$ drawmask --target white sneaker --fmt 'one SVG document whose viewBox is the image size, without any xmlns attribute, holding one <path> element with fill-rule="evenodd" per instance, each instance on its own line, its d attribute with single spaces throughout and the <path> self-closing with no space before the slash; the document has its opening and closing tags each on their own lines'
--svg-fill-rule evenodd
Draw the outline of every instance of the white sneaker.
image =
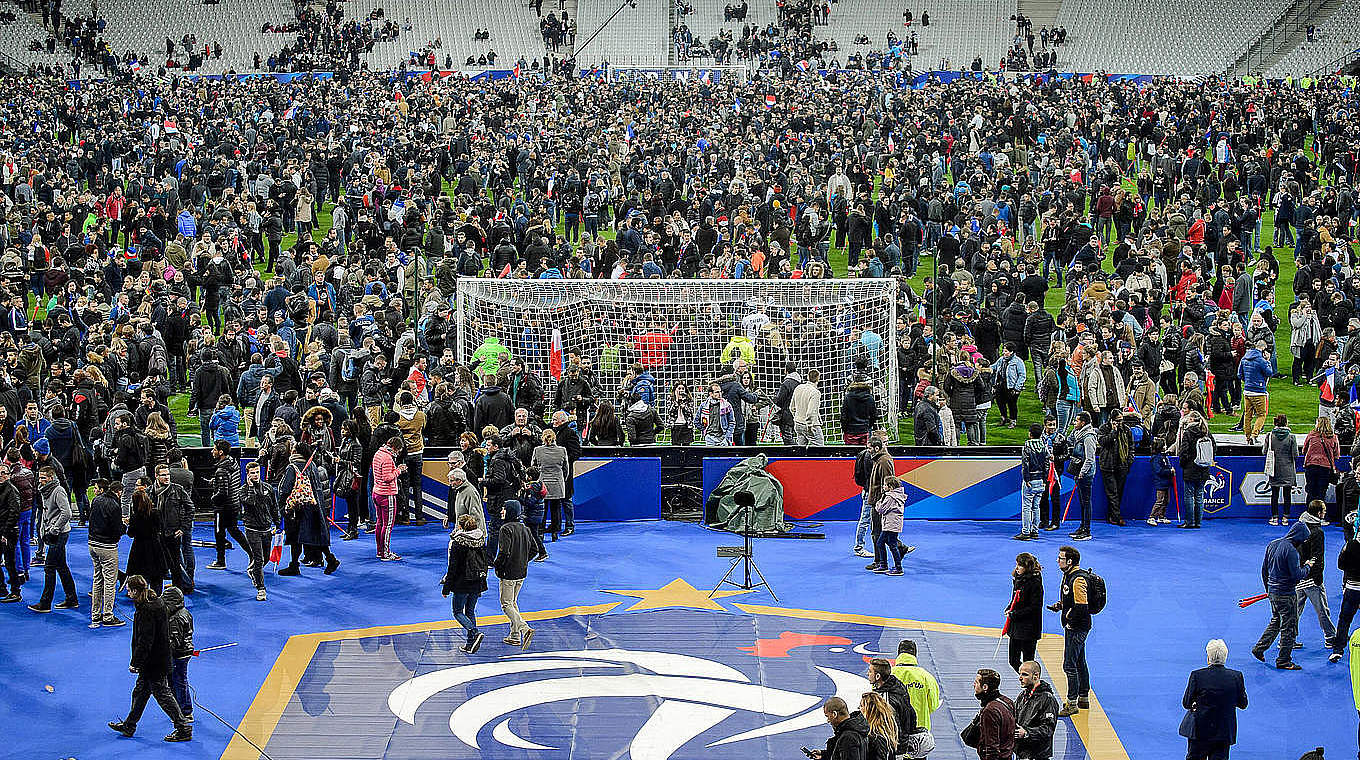
<svg viewBox="0 0 1360 760">
<path fill-rule="evenodd" d="M 266 590 L 264 589 L 258 589 L 256 595 L 256 601 L 266 601 L 267 597 Z"/>
<path fill-rule="evenodd" d="M 854 548 L 854 555 L 861 557 L 874 557 L 873 553 L 862 546 Z"/>
<path fill-rule="evenodd" d="M 1154 518 L 1148 518 L 1145 523 L 1150 526 L 1156 526 L 1160 523 Z"/>
</svg>

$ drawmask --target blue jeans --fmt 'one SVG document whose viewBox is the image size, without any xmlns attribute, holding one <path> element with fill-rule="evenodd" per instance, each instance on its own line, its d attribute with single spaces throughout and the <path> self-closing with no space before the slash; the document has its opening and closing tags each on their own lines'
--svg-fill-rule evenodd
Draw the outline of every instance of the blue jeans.
<svg viewBox="0 0 1360 760">
<path fill-rule="evenodd" d="M 862 497 L 862 507 L 856 530 L 855 539 L 855 549 L 863 547 L 866 533 L 870 530 L 872 513 L 872 505 L 870 504 L 866 493 Z"/>
<path fill-rule="evenodd" d="M 1030 481 L 1022 481 L 1021 498 L 1021 533 L 1037 533 L 1037 526 L 1040 500 L 1045 490 L 1045 482 L 1041 480 L 1032 480 Z"/>
<path fill-rule="evenodd" d="M 1074 486 L 1081 513 L 1081 522 L 1078 532 L 1090 533 L 1092 513 L 1091 495 L 1094 474 L 1088 476 L 1076 478 Z"/>
<path fill-rule="evenodd" d="M 887 553 L 891 553 L 893 560 L 893 569 L 901 570 L 901 561 L 903 554 L 902 544 L 898 540 L 899 533 L 894 531 L 882 530 L 876 542 L 875 551 L 875 556 L 883 558 L 882 562 L 886 563 Z"/>
<path fill-rule="evenodd" d="M 1186 524 L 1198 527 L 1202 524 L 1204 505 L 1205 482 L 1194 483 L 1187 480 L 1183 484 L 1184 499 L 1186 512 L 1185 517 Z"/>
<path fill-rule="evenodd" d="M 1268 597 L 1271 605 L 1271 620 L 1253 648 L 1253 654 L 1263 655 L 1279 637 L 1279 646 L 1276 661 L 1277 666 L 1292 662 L 1292 652 L 1297 635 L 1298 623 L 1298 603 L 1294 592 L 1280 594 L 1270 593 Z"/>
<path fill-rule="evenodd" d="M 1069 431 L 1073 420 L 1077 413 L 1077 402 L 1075 402 L 1059 399 L 1056 404 L 1057 430 L 1058 433 L 1065 436 Z"/>
<path fill-rule="evenodd" d="M 21 511 L 18 522 L 18 544 L 16 554 L 17 571 L 21 574 L 28 574 L 31 566 L 31 559 L 33 531 L 32 509 Z"/>
<path fill-rule="evenodd" d="M 1360 609 L 1360 590 L 1344 589 L 1338 621 L 1333 639 L 1332 651 L 1337 654 L 1345 654 L 1349 641 L 1352 623 L 1357 610 Z"/>
<path fill-rule="evenodd" d="M 200 409 L 199 416 L 201 439 L 201 446 L 206 447 L 212 445 L 210 429 L 211 415 L 210 411 Z"/>
<path fill-rule="evenodd" d="M 189 692 L 187 672 L 191 657 L 175 658 L 169 678 L 170 687 L 176 701 L 185 717 L 190 717 L 193 713 L 193 706 Z"/>
<path fill-rule="evenodd" d="M 476 623 L 475 609 L 480 593 L 454 593 L 451 597 L 452 616 L 467 632 L 467 641 L 470 643 L 478 630 Z"/>
<path fill-rule="evenodd" d="M 1085 651 L 1089 631 L 1081 631 L 1064 628 L 1064 649 L 1062 669 L 1068 680 L 1067 700 L 1074 702 L 1079 699 L 1088 698 L 1090 691 L 1090 684 Z"/>
</svg>

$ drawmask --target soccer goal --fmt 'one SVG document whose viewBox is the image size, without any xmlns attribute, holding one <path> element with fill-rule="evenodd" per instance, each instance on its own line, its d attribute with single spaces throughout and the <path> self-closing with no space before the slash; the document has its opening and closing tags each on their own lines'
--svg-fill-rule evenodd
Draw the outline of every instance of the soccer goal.
<svg viewBox="0 0 1360 760">
<path fill-rule="evenodd" d="M 631 366 L 639 363 L 655 376 L 657 410 L 668 429 L 671 391 L 678 382 L 688 382 L 693 399 L 703 399 L 703 386 L 729 372 L 735 358 L 747 360 L 753 392 L 773 401 L 791 361 L 802 375 L 815 368 L 820 375 L 821 413 L 828 443 L 840 441 L 840 408 L 847 389 L 853 382 L 869 383 L 878 404 L 881 425 L 895 439 L 897 427 L 896 280 L 888 279 L 809 280 L 533 280 L 460 278 L 457 283 L 458 357 L 462 361 L 507 351 L 543 380 L 545 404 L 550 410 L 565 367 L 578 357 L 595 374 L 597 400 L 608 400 L 621 411 L 628 401 L 619 394 Z M 761 442 L 780 440 L 770 405 L 749 405 L 748 411 L 758 421 Z M 866 364 L 868 369 L 856 372 L 856 364 Z"/>
</svg>

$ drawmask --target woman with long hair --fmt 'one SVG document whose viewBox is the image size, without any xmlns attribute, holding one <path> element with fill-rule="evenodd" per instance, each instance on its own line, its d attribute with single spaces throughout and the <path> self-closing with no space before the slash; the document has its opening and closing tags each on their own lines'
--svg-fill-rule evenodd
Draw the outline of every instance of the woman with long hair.
<svg viewBox="0 0 1360 760">
<path fill-rule="evenodd" d="M 484 474 L 485 464 L 485 450 L 480 447 L 480 441 L 475 432 L 466 431 L 460 435 L 460 449 L 463 455 L 465 463 L 463 468 L 468 476 L 469 482 L 476 486 L 480 487 L 480 482 Z"/>
<path fill-rule="evenodd" d="M 1305 437 L 1302 448 L 1304 463 L 1305 485 L 1305 504 L 1314 500 L 1326 501 L 1327 487 L 1337 475 L 1336 461 L 1340 454 L 1340 443 L 1334 431 L 1331 418 L 1325 415 L 1318 417 L 1315 426 Z"/>
<path fill-rule="evenodd" d="M 898 725 L 893 709 L 884 697 L 874 692 L 867 692 L 862 694 L 859 710 L 868 724 L 864 757 L 868 760 L 875 758 L 890 760 L 895 756 L 898 743 Z"/>
<path fill-rule="evenodd" d="M 364 447 L 357 437 L 354 420 L 351 418 L 344 421 L 341 425 L 335 465 L 336 473 L 334 491 L 337 496 L 345 501 L 348 519 L 347 528 L 341 539 L 348 541 L 356 539 L 361 529 L 368 500 L 360 497 L 364 487 L 361 472 L 363 465 Z"/>
<path fill-rule="evenodd" d="M 1017 555 L 1012 573 L 1013 594 L 1011 602 L 1006 611 L 1007 621 L 1006 630 L 1009 637 L 1009 663 L 1018 674 L 1020 664 L 1034 659 L 1037 642 L 1042 634 L 1042 615 L 1044 591 L 1041 566 L 1034 554 L 1023 552 Z"/>
<path fill-rule="evenodd" d="M 125 531 L 132 541 L 127 560 L 126 576 L 141 575 L 153 590 L 159 593 L 168 575 L 167 564 L 161 539 L 161 516 L 147 490 L 148 479 L 144 478 L 137 483 L 132 500 L 132 511 Z"/>
<path fill-rule="evenodd" d="M 146 464 L 148 472 L 154 472 L 155 466 L 162 464 L 169 465 L 169 451 L 175 447 L 176 442 L 172 435 L 168 424 L 158 410 L 148 415 L 144 431 L 146 439 Z"/>
<path fill-rule="evenodd" d="M 592 446 L 623 446 L 623 432 L 612 403 L 606 401 L 601 403 L 595 415 L 590 422 L 585 443 Z"/>
</svg>

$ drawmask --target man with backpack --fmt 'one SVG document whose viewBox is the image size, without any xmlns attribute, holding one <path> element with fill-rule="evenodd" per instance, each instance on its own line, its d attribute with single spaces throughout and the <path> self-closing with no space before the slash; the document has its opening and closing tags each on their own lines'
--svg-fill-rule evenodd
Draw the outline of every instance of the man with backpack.
<svg viewBox="0 0 1360 760">
<path fill-rule="evenodd" d="M 1088 574 L 1080 568 L 1080 552 L 1075 547 L 1063 546 L 1058 550 L 1057 565 L 1063 575 L 1060 599 L 1047 608 L 1060 614 L 1064 635 L 1063 671 L 1067 679 L 1067 696 L 1059 716 L 1064 717 L 1075 715 L 1082 709 L 1089 709 L 1090 681 L 1086 658 L 1086 642 L 1092 626 L 1091 598 Z"/>
<path fill-rule="evenodd" d="M 1178 451 L 1184 489 L 1185 521 L 1177 528 L 1196 529 L 1202 527 L 1205 486 L 1213 468 L 1215 443 L 1203 419 L 1198 412 L 1191 411 L 1183 428 L 1178 445 Z"/>
<path fill-rule="evenodd" d="M 1124 527 L 1125 523 L 1121 515 L 1121 509 L 1124 487 L 1133 459 L 1134 446 L 1130 429 L 1125 423 L 1122 415 L 1115 412 L 1107 422 L 1099 436 L 1099 461 L 1107 503 L 1106 521 L 1112 525 Z"/>
</svg>

